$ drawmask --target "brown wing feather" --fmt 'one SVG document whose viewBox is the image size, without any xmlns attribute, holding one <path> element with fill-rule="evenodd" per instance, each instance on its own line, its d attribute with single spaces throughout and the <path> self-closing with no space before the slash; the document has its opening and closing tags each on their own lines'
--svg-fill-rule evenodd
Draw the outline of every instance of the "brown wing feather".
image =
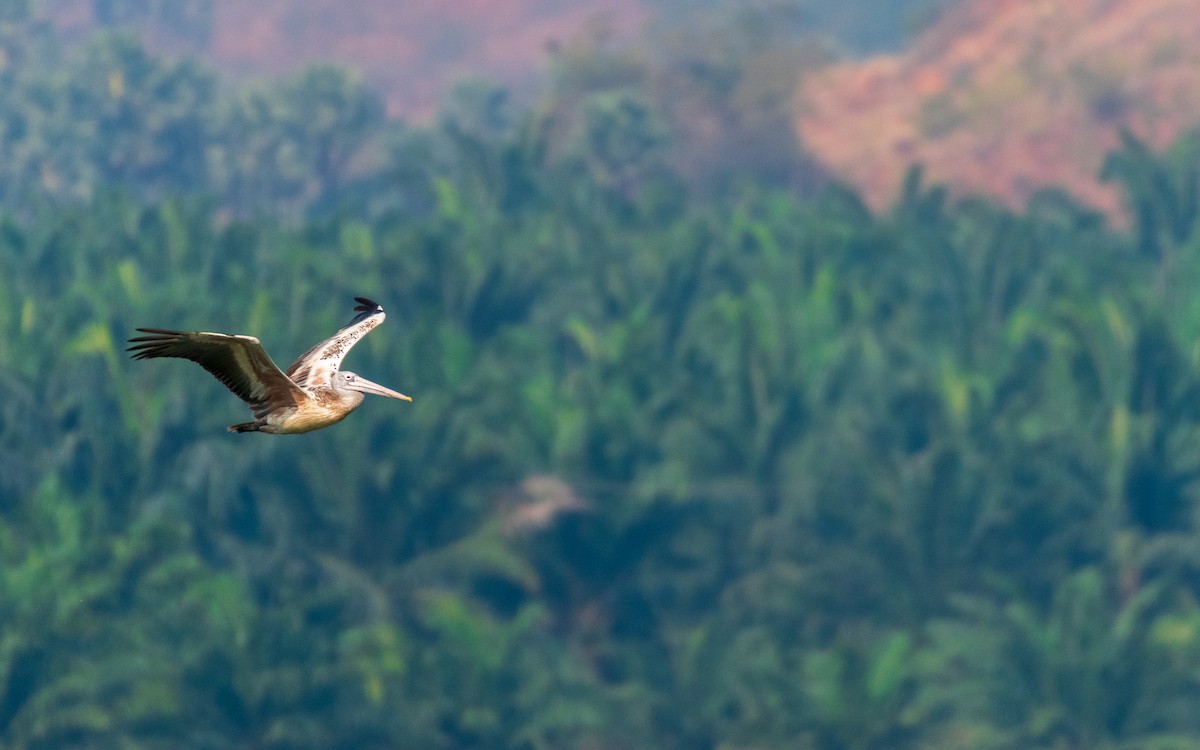
<svg viewBox="0 0 1200 750">
<path fill-rule="evenodd" d="M 249 405 L 255 417 L 259 419 L 278 409 L 296 406 L 309 396 L 282 372 L 266 354 L 257 338 L 253 337 L 206 332 L 184 332 L 154 328 L 137 328 L 148 335 L 129 339 L 134 359 L 169 357 L 186 359 L 197 363 L 214 376 L 231 391 Z"/>
</svg>

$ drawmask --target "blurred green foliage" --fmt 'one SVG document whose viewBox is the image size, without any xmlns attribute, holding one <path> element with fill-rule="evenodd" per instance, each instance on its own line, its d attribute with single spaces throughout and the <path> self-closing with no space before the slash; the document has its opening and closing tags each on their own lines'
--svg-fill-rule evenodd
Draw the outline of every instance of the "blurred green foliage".
<svg viewBox="0 0 1200 750">
<path fill-rule="evenodd" d="M 893 209 L 877 215 L 837 184 L 806 197 L 750 167 L 718 189 L 686 190 L 676 118 L 637 63 L 606 55 L 567 60 L 546 100 L 526 114 L 480 83 L 462 88 L 437 126 L 418 130 L 385 121 L 377 99 L 345 72 L 323 67 L 226 95 L 201 67 L 153 58 L 126 36 L 102 36 L 64 54 L 44 28 L 0 21 L 0 393 L 0 745 L 11 748 L 821 748 L 1189 748 L 1200 740 L 1200 562 L 1197 514 L 1200 471 L 1200 273 L 1199 136 L 1157 155 L 1130 136 L 1106 169 L 1126 189 L 1132 225 L 1125 233 L 1051 190 L 1016 214 L 979 199 L 953 202 L 914 171 Z M 220 385 L 190 363 L 131 364 L 121 342 L 139 324 L 255 333 L 281 363 L 345 321 L 352 294 L 380 298 L 392 319 L 351 354 L 353 369 L 415 395 L 412 406 L 370 401 L 342 425 L 298 438 L 226 435 L 243 410 Z"/>
</svg>

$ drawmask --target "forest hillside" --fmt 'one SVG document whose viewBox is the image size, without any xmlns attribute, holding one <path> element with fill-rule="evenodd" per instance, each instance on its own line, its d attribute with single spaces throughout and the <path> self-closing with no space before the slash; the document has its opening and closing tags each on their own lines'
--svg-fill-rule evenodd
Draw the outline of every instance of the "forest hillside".
<svg viewBox="0 0 1200 750">
<path fill-rule="evenodd" d="M 776 750 L 1179 750 L 1200 744 L 1200 134 L 1186 132 L 1162 149 L 1126 134 L 1105 157 L 1104 171 L 1130 217 L 1121 227 L 1059 188 L 1039 190 L 1019 210 L 981 194 L 958 197 L 912 168 L 893 202 L 873 208 L 853 186 L 814 179 L 775 95 L 790 79 L 759 75 L 766 60 L 796 52 L 760 25 L 729 32 L 676 65 L 607 45 L 572 47 L 553 59 L 545 93 L 524 108 L 499 84 L 461 87 L 426 127 L 389 120 L 383 97 L 355 74 L 328 64 L 238 85 L 194 58 L 156 55 L 136 35 L 103 31 L 68 40 L 21 2 L 0 6 L 0 668 L 0 746 L 17 750 L 100 748 Z M 228 433 L 249 412 L 218 382 L 189 361 L 130 361 L 125 341 L 140 326 L 254 334 L 281 365 L 349 320 L 356 294 L 379 300 L 389 318 L 350 352 L 345 367 L 414 397 L 412 404 L 373 398 L 339 425 L 298 437 Z"/>
</svg>

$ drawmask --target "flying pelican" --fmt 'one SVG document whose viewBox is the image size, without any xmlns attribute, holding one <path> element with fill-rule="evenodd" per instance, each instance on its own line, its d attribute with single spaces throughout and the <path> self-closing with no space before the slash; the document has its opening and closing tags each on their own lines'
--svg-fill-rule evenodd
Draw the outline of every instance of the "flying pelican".
<svg viewBox="0 0 1200 750">
<path fill-rule="evenodd" d="M 133 359 L 169 357 L 188 359 L 199 364 L 249 405 L 256 421 L 229 426 L 231 432 L 262 432 L 274 434 L 304 433 L 338 423 L 360 405 L 366 393 L 410 401 L 410 397 L 369 381 L 351 372 L 339 370 L 342 359 L 360 338 L 385 320 L 382 306 L 366 298 L 356 297 L 355 317 L 332 337 L 317 344 L 303 354 L 284 372 L 268 357 L 257 337 L 207 332 L 184 332 L 155 328 L 135 329 L 148 335 L 129 339 Z"/>
</svg>

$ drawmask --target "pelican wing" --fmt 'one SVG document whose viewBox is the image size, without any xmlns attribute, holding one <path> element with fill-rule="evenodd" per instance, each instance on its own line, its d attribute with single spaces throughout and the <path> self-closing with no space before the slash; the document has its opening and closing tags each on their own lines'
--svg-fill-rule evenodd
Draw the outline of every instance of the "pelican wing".
<svg viewBox="0 0 1200 750">
<path fill-rule="evenodd" d="M 261 419 L 277 409 L 296 406 L 310 397 L 284 374 L 266 354 L 256 337 L 206 332 L 184 332 L 153 328 L 140 328 L 136 330 L 150 335 L 130 339 L 132 356 L 136 359 L 168 357 L 187 359 L 197 363 L 214 376 L 230 390 L 249 405 L 255 417 Z"/>
<path fill-rule="evenodd" d="M 299 386 L 309 388 L 329 385 L 334 374 L 338 371 L 342 360 L 357 341 L 372 329 L 382 323 L 386 317 L 380 305 L 364 297 L 355 297 L 357 305 L 354 309 L 358 314 L 332 337 L 317 344 L 300 356 L 286 371 L 286 375 Z"/>
</svg>

